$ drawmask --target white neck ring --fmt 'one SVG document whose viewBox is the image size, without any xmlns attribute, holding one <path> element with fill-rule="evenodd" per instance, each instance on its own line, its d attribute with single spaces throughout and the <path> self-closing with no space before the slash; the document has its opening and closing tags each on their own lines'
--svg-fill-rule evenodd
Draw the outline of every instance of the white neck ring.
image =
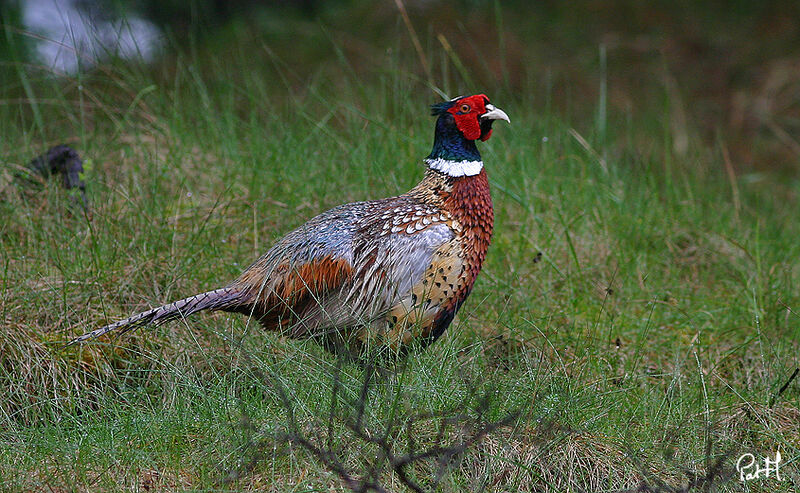
<svg viewBox="0 0 800 493">
<path fill-rule="evenodd" d="M 480 173 L 483 168 L 483 164 L 482 161 L 469 161 L 465 160 L 459 161 L 438 158 L 434 159 L 425 159 L 425 163 L 431 168 L 453 177 L 470 176 L 474 176 Z"/>
</svg>

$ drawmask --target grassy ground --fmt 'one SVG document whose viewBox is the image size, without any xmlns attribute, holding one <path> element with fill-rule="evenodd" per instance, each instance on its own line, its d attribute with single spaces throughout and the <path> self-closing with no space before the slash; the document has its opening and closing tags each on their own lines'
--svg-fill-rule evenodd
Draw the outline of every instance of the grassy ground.
<svg viewBox="0 0 800 493">
<path fill-rule="evenodd" d="M 493 187 L 497 232 L 476 288 L 447 334 L 430 349 L 411 355 L 395 374 L 375 377 L 363 395 L 365 372 L 351 364 L 342 365 L 312 343 L 266 335 L 243 317 L 215 313 L 62 351 L 58 343 L 96 326 L 163 302 L 223 285 L 286 232 L 313 215 L 342 202 L 400 194 L 418 181 L 433 135 L 427 106 L 438 98 L 408 69 L 410 61 L 395 52 L 377 61 L 367 75 L 350 71 L 350 60 L 329 40 L 336 60 L 302 77 L 264 45 L 234 36 L 224 53 L 209 47 L 176 56 L 154 71 L 113 65 L 73 78 L 55 80 L 34 68 L 21 66 L 9 85 L 0 112 L 2 171 L 0 213 L 0 487 L 4 490 L 106 491 L 201 490 L 346 491 L 331 462 L 356 475 L 381 461 L 380 445 L 367 444 L 352 424 L 362 408 L 370 437 L 386 432 L 396 453 L 428 449 L 437 443 L 460 444 L 488 424 L 510 420 L 444 462 L 417 461 L 408 469 L 411 480 L 440 491 L 614 491 L 648 485 L 653 491 L 712 485 L 720 491 L 794 491 L 799 487 L 800 397 L 796 380 L 780 392 L 799 364 L 800 268 L 797 178 L 779 180 L 767 173 L 736 174 L 726 159 L 726 145 L 676 144 L 687 132 L 674 126 L 677 104 L 667 95 L 662 119 L 606 112 L 602 99 L 583 122 L 569 122 L 548 106 L 548 89 L 475 88 L 459 81 L 457 58 L 436 50 L 434 75 L 449 94 L 483 90 L 512 117 L 481 149 Z M 92 216 L 68 212 L 69 198 L 52 182 L 39 191 L 18 187 L 10 176 L 47 145 L 67 141 L 92 163 L 87 175 Z M 772 456 L 777 449 L 783 456 L 781 477 L 741 483 L 732 468 L 742 452 Z M 402 490 L 400 475 L 383 468 L 376 477 L 390 491 Z M 325 448 L 332 433 L 336 459 L 315 453 L 298 438 Z"/>
</svg>

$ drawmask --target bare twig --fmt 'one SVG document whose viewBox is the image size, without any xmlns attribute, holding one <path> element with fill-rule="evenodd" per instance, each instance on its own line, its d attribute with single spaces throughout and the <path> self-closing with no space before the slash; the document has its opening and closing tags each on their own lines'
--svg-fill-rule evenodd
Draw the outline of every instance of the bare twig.
<svg viewBox="0 0 800 493">
<path fill-rule="evenodd" d="M 347 488 L 355 492 L 383 492 L 387 490 L 380 483 L 380 476 L 387 470 L 395 474 L 400 483 L 416 493 L 422 493 L 435 487 L 453 466 L 455 460 L 488 435 L 514 422 L 520 413 L 513 412 L 496 421 L 487 420 L 486 415 L 490 402 L 488 397 L 481 397 L 473 407 L 468 405 L 474 396 L 470 395 L 450 409 L 437 414 L 423 413 L 404 417 L 399 425 L 393 414 L 377 431 L 366 425 L 370 391 L 373 387 L 375 370 L 371 364 L 366 364 L 358 397 L 349 403 L 350 412 L 344 411 L 340 403 L 347 400 L 341 393 L 341 368 L 343 359 L 339 359 L 333 375 L 333 386 L 328 414 L 320 424 L 301 427 L 294 413 L 294 404 L 286 390 L 277 380 L 266 376 L 256 367 L 253 372 L 274 390 L 286 412 L 287 432 L 258 440 L 250 439 L 244 450 L 252 455 L 239 469 L 247 472 L 251 471 L 268 456 L 264 451 L 286 445 L 297 445 L 309 452 L 327 469 L 336 474 Z M 378 450 L 373 459 L 368 461 L 360 473 L 342 459 L 343 452 L 364 449 L 365 445 Z M 438 430 L 435 438 L 426 444 L 414 435 L 415 422 L 438 419 Z M 412 469 L 420 463 L 431 463 L 437 466 L 430 485 L 423 485 L 413 478 Z M 337 422 L 343 424 L 350 436 L 333 439 Z M 401 451 L 397 438 L 404 428 L 407 442 Z M 229 482 L 240 477 L 241 471 L 231 471 L 223 481 Z M 457 438 L 450 439 L 455 431 Z M 248 433 L 255 433 L 249 427 Z"/>
<path fill-rule="evenodd" d="M 792 374 L 782 387 L 778 391 L 771 399 L 770 404 L 770 408 L 772 408 L 776 402 L 779 397 L 783 394 L 792 382 L 797 376 L 800 372 L 800 368 L 796 368 Z"/>
</svg>

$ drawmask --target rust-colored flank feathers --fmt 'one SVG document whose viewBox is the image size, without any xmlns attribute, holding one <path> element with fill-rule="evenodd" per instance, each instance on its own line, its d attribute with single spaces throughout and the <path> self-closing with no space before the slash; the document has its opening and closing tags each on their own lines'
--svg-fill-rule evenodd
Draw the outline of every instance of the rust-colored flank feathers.
<svg viewBox="0 0 800 493">
<path fill-rule="evenodd" d="M 115 330 L 122 332 L 147 324 L 155 325 L 203 310 L 237 312 L 256 320 L 269 330 L 276 330 L 295 338 L 316 338 L 329 349 L 355 355 L 374 349 L 403 353 L 415 345 L 424 347 L 442 334 L 470 293 L 486 256 L 493 230 L 493 210 L 487 174 L 474 141 L 490 138 L 493 120 L 509 118 L 484 95 L 474 95 L 433 105 L 436 122 L 433 150 L 426 159 L 427 167 L 423 180 L 406 194 L 390 198 L 343 205 L 322 213 L 284 237 L 228 286 L 157 307 L 82 335 L 69 343 L 81 342 Z"/>
</svg>

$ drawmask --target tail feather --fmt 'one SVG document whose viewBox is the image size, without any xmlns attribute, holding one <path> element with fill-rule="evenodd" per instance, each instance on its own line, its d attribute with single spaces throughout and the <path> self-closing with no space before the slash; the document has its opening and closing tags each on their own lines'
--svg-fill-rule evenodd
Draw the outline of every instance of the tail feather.
<svg viewBox="0 0 800 493">
<path fill-rule="evenodd" d="M 75 338 L 64 346 L 68 346 L 98 337 L 112 331 L 118 330 L 123 333 L 145 325 L 159 325 L 165 322 L 179 318 L 185 317 L 196 312 L 204 310 L 223 310 L 238 307 L 244 294 L 240 291 L 230 286 L 196 295 L 134 315 L 130 317 L 97 329 Z"/>
</svg>

